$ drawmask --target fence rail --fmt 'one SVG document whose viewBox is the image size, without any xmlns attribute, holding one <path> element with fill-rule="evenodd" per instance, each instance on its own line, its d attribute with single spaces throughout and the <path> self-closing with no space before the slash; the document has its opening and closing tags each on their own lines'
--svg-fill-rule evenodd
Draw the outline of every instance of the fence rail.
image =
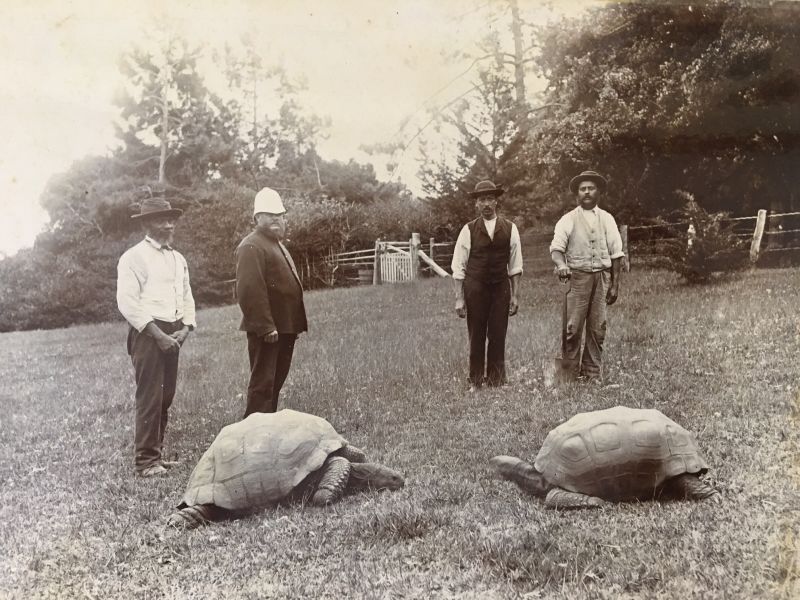
<svg viewBox="0 0 800 600">
<path fill-rule="evenodd" d="M 332 253 L 317 263 L 304 265 L 303 274 L 331 285 L 340 284 L 378 284 L 413 280 L 421 276 L 448 276 L 455 245 L 453 241 L 437 241 L 432 237 L 424 243 L 416 233 L 408 240 L 377 240 L 373 248 Z M 732 234 L 741 239 L 750 239 L 750 258 L 754 265 L 764 255 L 800 251 L 800 212 L 769 213 L 761 209 L 756 215 L 724 218 L 720 221 L 736 226 Z M 632 261 L 649 264 L 665 255 L 666 246 L 684 237 L 676 234 L 676 230 L 689 229 L 689 220 L 665 223 L 620 226 L 625 256 L 622 267 L 629 271 Z M 552 237 L 552 233 L 524 234 L 524 245 L 540 250 L 525 256 L 525 268 L 528 272 L 552 269 L 548 248 Z"/>
</svg>

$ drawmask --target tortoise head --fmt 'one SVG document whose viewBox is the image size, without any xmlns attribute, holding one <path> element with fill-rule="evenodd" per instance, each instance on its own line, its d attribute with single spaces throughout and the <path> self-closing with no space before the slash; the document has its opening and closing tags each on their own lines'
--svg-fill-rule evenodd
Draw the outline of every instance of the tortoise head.
<svg viewBox="0 0 800 600">
<path fill-rule="evenodd" d="M 376 463 L 351 463 L 350 477 L 348 483 L 348 488 L 359 489 L 383 490 L 381 489 L 395 490 L 400 489 L 404 487 L 404 478 L 400 473 L 383 465 Z"/>
<path fill-rule="evenodd" d="M 550 484 L 542 473 L 536 470 L 534 466 L 516 457 L 501 455 L 493 457 L 489 461 L 503 478 L 510 480 L 529 493 L 537 496 L 544 497 L 553 486 Z"/>
</svg>

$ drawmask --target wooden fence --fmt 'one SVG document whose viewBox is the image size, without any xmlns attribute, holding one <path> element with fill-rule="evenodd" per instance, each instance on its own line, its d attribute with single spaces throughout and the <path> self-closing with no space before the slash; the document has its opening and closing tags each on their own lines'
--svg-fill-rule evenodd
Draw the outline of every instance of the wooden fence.
<svg viewBox="0 0 800 600">
<path fill-rule="evenodd" d="M 751 263 L 768 264 L 775 262 L 771 258 L 779 253 L 787 260 L 793 260 L 792 253 L 800 250 L 800 212 L 772 213 L 762 209 L 756 215 L 722 219 L 721 222 L 731 226 L 734 235 L 750 242 L 748 250 Z M 674 233 L 676 229 L 685 228 L 687 232 L 688 243 L 691 243 L 691 223 L 683 222 L 633 226 L 620 226 L 626 258 L 626 268 L 630 268 L 631 263 L 635 262 L 642 265 L 652 264 L 665 255 L 666 246 L 673 243 L 677 238 Z"/>
<path fill-rule="evenodd" d="M 325 260 L 328 271 L 334 274 L 345 272 L 350 274 L 343 279 L 350 284 L 376 284 L 405 282 L 428 276 L 448 277 L 454 246 L 454 242 L 438 242 L 431 238 L 425 243 L 421 242 L 419 234 L 413 233 L 408 241 L 396 241 L 376 240 L 374 248 L 331 254 Z M 800 251 L 800 212 L 770 213 L 760 209 L 756 215 L 722 219 L 724 223 L 732 225 L 734 234 L 749 241 L 750 262 L 762 264 L 766 255 Z M 642 266 L 654 265 L 665 256 L 665 246 L 676 241 L 675 230 L 684 227 L 688 230 L 689 222 L 648 225 L 619 225 L 625 253 L 623 268 L 628 271 L 633 263 Z M 522 234 L 522 242 L 526 250 L 524 261 L 526 272 L 539 272 L 552 270 L 553 264 L 549 254 L 549 245 L 552 239 L 552 231 L 543 233 L 527 232 Z M 336 277 L 331 277 L 332 286 Z"/>
</svg>

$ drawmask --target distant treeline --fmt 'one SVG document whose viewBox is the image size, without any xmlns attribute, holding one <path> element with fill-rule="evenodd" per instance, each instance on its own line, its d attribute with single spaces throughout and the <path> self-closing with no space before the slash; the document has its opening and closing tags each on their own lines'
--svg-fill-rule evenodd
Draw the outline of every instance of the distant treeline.
<svg viewBox="0 0 800 600">
<path fill-rule="evenodd" d="M 229 301 L 234 247 L 248 230 L 252 195 L 265 184 L 280 190 L 289 207 L 290 247 L 297 260 L 310 263 L 330 252 L 369 247 L 377 237 L 405 239 L 412 230 L 439 239 L 453 235 L 474 213 L 464 193 L 487 177 L 505 185 L 502 210 L 522 226 L 549 223 L 572 202 L 565 190 L 568 178 L 587 167 L 600 171 L 610 179 L 606 205 L 622 223 L 638 224 L 679 211 L 683 192 L 691 194 L 705 210 L 752 216 L 760 207 L 779 212 L 800 210 L 800 8 L 794 2 L 752 3 L 722 1 L 703 3 L 621 3 L 598 8 L 579 18 L 544 29 L 521 23 L 514 12 L 508 36 L 530 36 L 532 50 L 504 52 L 505 32 L 477 42 L 498 60 L 475 60 L 475 90 L 447 106 L 422 135 L 420 174 L 427 198 L 416 201 L 402 184 L 379 182 L 371 165 L 323 160 L 315 150 L 327 123 L 301 110 L 297 86 L 281 69 L 266 69 L 252 52 L 226 57 L 218 66 L 228 78 L 233 99 L 223 99 L 208 90 L 197 68 L 198 50 L 173 41 L 156 56 L 134 48 L 120 64 L 131 85 L 117 100 L 125 125 L 119 128 L 120 148 L 108 157 L 87 157 L 50 180 L 40 202 L 50 214 L 50 225 L 32 247 L 0 262 L 0 331 L 50 327 L 117 318 L 114 302 L 116 260 L 139 236 L 130 220 L 131 206 L 150 194 L 163 196 L 186 212 L 177 230 L 176 245 L 188 258 L 197 299 L 203 307 Z M 273 115 L 259 115 L 255 88 L 270 81 L 282 105 Z M 532 70 L 549 82 L 544 94 L 526 97 L 524 70 Z M 452 153 L 441 157 L 425 141 L 434 132 L 451 135 Z"/>
</svg>

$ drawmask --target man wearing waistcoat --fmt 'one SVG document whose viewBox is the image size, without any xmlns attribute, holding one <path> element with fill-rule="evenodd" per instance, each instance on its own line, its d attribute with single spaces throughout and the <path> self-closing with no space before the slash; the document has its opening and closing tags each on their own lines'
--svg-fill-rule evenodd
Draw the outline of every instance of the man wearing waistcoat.
<svg viewBox="0 0 800 600">
<path fill-rule="evenodd" d="M 566 357 L 576 361 L 581 356 L 578 375 L 602 382 L 602 353 L 607 327 L 607 315 L 606 306 L 614 303 L 618 298 L 621 266 L 623 255 L 621 236 L 613 216 L 599 207 L 598 202 L 607 185 L 606 179 L 594 171 L 585 171 L 570 180 L 569 189 L 577 198 L 578 206 L 563 216 L 556 224 L 550 251 L 559 278 L 563 283 L 570 281 L 571 287 L 567 296 L 567 314 Z M 586 330 L 584 349 L 580 349 L 584 326 Z"/>
<path fill-rule="evenodd" d="M 285 208 L 278 193 L 271 188 L 263 188 L 255 197 L 253 215 L 255 230 L 241 241 L 236 251 L 236 296 L 243 315 L 240 327 L 247 335 L 250 370 L 245 417 L 254 412 L 276 412 L 280 391 L 290 369 L 296 337 L 307 329 L 302 287 L 292 258 L 281 242 L 286 230 Z"/>
<path fill-rule="evenodd" d="M 518 308 L 518 284 L 522 271 L 522 259 L 519 233 L 515 223 L 497 215 L 497 199 L 505 190 L 490 181 L 480 181 L 469 195 L 474 199 L 480 216 L 463 227 L 456 242 L 451 266 L 456 296 L 455 310 L 458 316 L 467 320 L 469 343 L 469 375 L 470 391 L 480 389 L 484 382 L 489 386 L 502 386 L 506 381 L 505 358 L 505 342 L 509 316 L 516 315 Z"/>
<path fill-rule="evenodd" d="M 119 310 L 128 323 L 127 350 L 133 364 L 136 384 L 135 401 L 134 468 L 139 477 L 151 477 L 164 475 L 169 467 L 176 466 L 177 462 L 165 460 L 161 455 L 169 409 L 175 397 L 180 349 L 195 326 L 195 305 L 190 285 L 189 274 L 186 260 L 172 245 L 175 225 L 183 210 L 173 208 L 165 199 L 151 198 L 141 202 L 140 213 L 131 218 L 141 223 L 146 235 L 143 240 L 125 252 L 119 260 L 116 299 Z"/>
</svg>

